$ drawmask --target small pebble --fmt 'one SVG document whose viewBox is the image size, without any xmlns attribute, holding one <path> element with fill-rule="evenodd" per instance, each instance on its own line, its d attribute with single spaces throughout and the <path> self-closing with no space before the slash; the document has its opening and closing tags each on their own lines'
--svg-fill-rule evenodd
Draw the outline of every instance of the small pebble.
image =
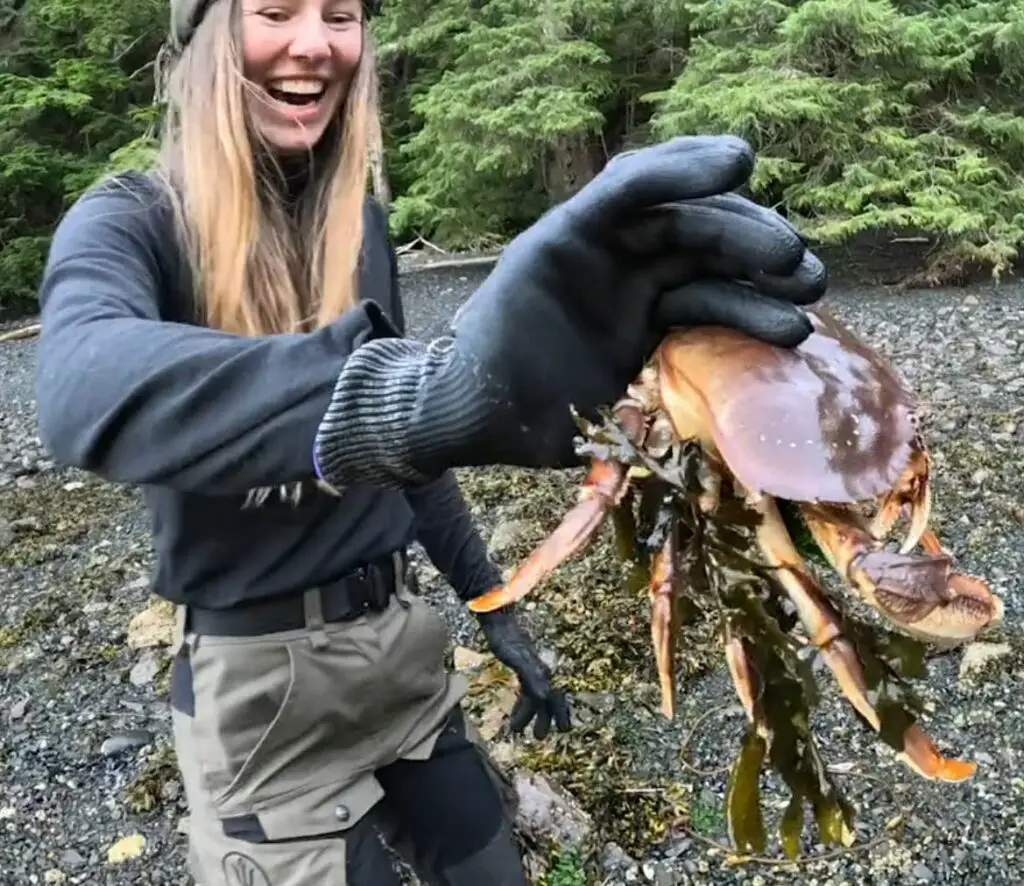
<svg viewBox="0 0 1024 886">
<path fill-rule="evenodd" d="M 128 751 L 137 749 L 153 743 L 154 735 L 146 730 L 132 730 L 112 736 L 104 741 L 99 752 L 104 756 L 113 756 Z"/>
</svg>

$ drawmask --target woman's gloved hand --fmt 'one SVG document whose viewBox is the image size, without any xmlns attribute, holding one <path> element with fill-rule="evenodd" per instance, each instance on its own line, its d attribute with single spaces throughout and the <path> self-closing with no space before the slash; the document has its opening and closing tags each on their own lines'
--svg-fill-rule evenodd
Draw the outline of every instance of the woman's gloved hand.
<svg viewBox="0 0 1024 886">
<path fill-rule="evenodd" d="M 563 689 L 553 686 L 551 671 L 540 657 L 531 639 L 511 611 L 506 609 L 488 613 L 482 613 L 477 616 L 489 647 L 496 657 L 516 674 L 520 683 L 520 693 L 510 714 L 510 729 L 513 734 L 522 733 L 530 722 L 534 722 L 533 735 L 541 740 L 549 734 L 552 721 L 559 731 L 566 732 L 571 728 L 570 706 Z"/>
<path fill-rule="evenodd" d="M 753 169 L 754 155 L 748 144 L 734 137 L 684 137 L 617 157 L 571 199 L 556 207 L 509 244 L 494 270 L 455 315 L 452 336 L 425 343 L 389 337 L 376 305 L 362 305 L 377 333 L 348 358 L 316 437 L 314 458 L 322 478 L 337 486 L 363 481 L 392 486 L 425 481 L 452 467 L 499 464 L 533 467 L 566 467 L 578 464 L 570 406 L 587 415 L 621 396 L 670 326 L 724 323 L 784 347 L 797 346 L 811 331 L 810 323 L 798 307 L 818 300 L 826 289 L 826 270 L 782 217 L 731 192 L 745 184 Z"/>
</svg>

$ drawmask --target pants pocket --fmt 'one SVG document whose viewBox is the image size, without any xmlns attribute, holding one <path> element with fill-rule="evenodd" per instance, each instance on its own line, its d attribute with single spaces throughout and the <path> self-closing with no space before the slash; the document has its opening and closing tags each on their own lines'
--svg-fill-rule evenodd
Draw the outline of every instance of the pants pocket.
<svg viewBox="0 0 1024 886">
<path fill-rule="evenodd" d="M 201 867 L 193 861 L 193 868 L 207 871 L 206 878 L 196 881 L 203 886 L 320 886 L 328 883 L 343 886 L 359 886 L 359 884 L 349 884 L 346 875 L 346 842 L 342 839 L 312 839 L 307 841 L 276 843 L 227 849 L 210 858 L 207 864 Z"/>
<path fill-rule="evenodd" d="M 394 697 L 408 703 L 412 701 L 433 698 L 444 692 L 449 676 L 445 666 L 445 657 L 449 640 L 448 629 L 443 619 L 430 604 L 404 590 L 398 591 L 396 604 L 401 615 L 383 627 L 381 634 L 382 646 L 387 649 L 387 655 L 382 658 Z"/>
<path fill-rule="evenodd" d="M 373 856 L 374 845 L 368 844 L 367 833 L 371 821 L 364 816 L 351 828 L 336 820 L 334 812 L 338 801 L 346 801 L 346 794 L 322 787 L 310 797 L 300 795 L 285 801 L 270 815 L 251 815 L 248 829 L 243 832 L 216 820 L 194 819 L 190 829 L 189 866 L 198 886 L 345 886 L 369 886 L 360 882 L 350 882 L 346 873 L 352 867 L 353 849 L 364 866 L 373 861 L 379 871 L 386 872 L 388 860 L 382 847 L 377 848 L 377 857 Z M 398 886 L 397 880 L 388 881 L 382 876 L 371 881 L 375 886 Z M 356 805 L 350 797 L 347 802 Z"/>
<path fill-rule="evenodd" d="M 207 643 L 205 639 L 191 648 L 191 665 L 194 695 L 192 731 L 194 762 L 199 771 L 202 786 L 220 812 L 249 810 L 277 796 L 289 794 L 297 788 L 296 775 L 289 766 L 304 734 L 309 733 L 319 714 L 315 698 L 308 698 L 298 674 L 297 657 L 291 643 L 281 640 Z"/>
<path fill-rule="evenodd" d="M 400 881 L 390 874 L 390 856 L 375 836 L 371 811 L 383 795 L 378 781 L 369 774 L 340 785 L 310 774 L 298 787 L 269 801 L 259 797 L 244 803 L 239 800 L 247 788 L 240 784 L 227 801 L 214 799 L 205 789 L 200 757 L 196 750 L 194 718 L 178 710 L 172 710 L 175 743 L 189 805 L 190 818 L 188 864 L 197 886 L 364 886 L 400 886 Z M 250 773 L 261 759 L 257 754 L 248 764 Z M 348 880 L 349 872 L 355 870 L 357 879 Z M 288 782 L 303 781 L 289 776 Z"/>
</svg>

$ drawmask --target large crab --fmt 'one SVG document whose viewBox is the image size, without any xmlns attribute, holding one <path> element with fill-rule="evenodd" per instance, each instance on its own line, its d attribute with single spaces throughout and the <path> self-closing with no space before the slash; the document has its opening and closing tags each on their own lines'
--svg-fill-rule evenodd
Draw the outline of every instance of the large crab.
<svg viewBox="0 0 1024 886">
<path fill-rule="evenodd" d="M 882 719 L 853 643 L 842 633 L 842 616 L 806 565 L 781 510 L 794 508 L 828 562 L 849 587 L 898 629 L 939 644 L 962 643 L 1002 619 L 1003 605 L 983 580 L 958 572 L 929 524 L 931 505 L 931 460 L 920 430 L 915 401 L 890 365 L 824 311 L 808 311 L 815 331 L 794 350 L 778 348 L 730 329 L 709 326 L 671 332 L 611 414 L 643 456 L 671 465 L 685 445 L 700 451 L 700 511 L 714 513 L 728 487 L 758 514 L 753 530 L 756 545 L 790 602 L 807 636 L 832 671 L 847 699 L 876 731 L 882 732 Z M 491 611 L 519 600 L 591 539 L 608 514 L 621 505 L 634 480 L 648 472 L 607 455 L 602 459 L 594 450 L 580 500 L 550 536 L 527 558 L 506 584 L 468 604 L 476 612 Z M 652 559 L 649 588 L 652 611 L 652 634 L 664 714 L 671 718 L 675 707 L 673 646 L 678 622 L 674 600 L 683 587 L 671 533 Z M 976 771 L 973 763 L 945 758 L 915 721 L 902 730 L 900 758 L 923 777 L 948 781 L 966 780 Z M 758 706 L 758 676 L 749 645 L 727 636 L 724 648 L 732 679 L 752 725 L 761 729 L 765 712 Z M 898 550 L 887 549 L 886 542 L 904 516 L 908 527 Z"/>
</svg>

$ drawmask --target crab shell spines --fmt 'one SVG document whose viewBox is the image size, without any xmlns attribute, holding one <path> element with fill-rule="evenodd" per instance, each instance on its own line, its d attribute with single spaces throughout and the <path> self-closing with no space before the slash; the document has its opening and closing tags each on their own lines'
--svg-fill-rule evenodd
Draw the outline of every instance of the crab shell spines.
<svg viewBox="0 0 1024 886">
<path fill-rule="evenodd" d="M 891 490 L 911 458 L 918 436 L 915 401 L 889 362 L 822 311 L 807 311 L 815 330 L 803 343 L 792 349 L 778 347 L 729 328 L 708 326 L 672 331 L 656 352 L 662 402 L 682 436 L 695 436 L 716 449 L 739 481 L 753 494 L 766 494 L 793 501 L 847 503 L 868 500 Z"/>
</svg>

